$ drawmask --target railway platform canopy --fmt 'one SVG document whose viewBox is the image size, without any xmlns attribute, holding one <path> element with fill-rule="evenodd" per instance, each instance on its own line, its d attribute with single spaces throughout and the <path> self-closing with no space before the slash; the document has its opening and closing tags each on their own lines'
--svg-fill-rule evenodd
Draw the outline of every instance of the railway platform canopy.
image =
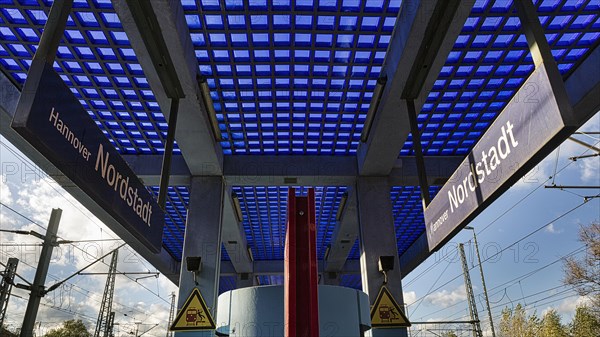
<svg viewBox="0 0 600 337">
<path fill-rule="evenodd" d="M 390 291 L 397 300 L 402 299 L 401 280 L 600 109 L 600 0 L 217 0 L 74 0 L 62 14 L 68 16 L 64 30 L 53 31 L 51 7 L 64 1 L 38 0 L 0 0 L 0 126 L 2 135 L 35 162 L 160 271 L 189 292 L 194 282 L 185 265 L 186 257 L 198 256 L 202 258 L 201 291 L 210 308 L 220 292 L 250 285 L 282 284 L 288 188 L 295 187 L 301 196 L 314 187 L 316 204 L 316 250 L 322 282 L 362 289 L 374 299 L 383 278 L 376 265 L 382 256 L 394 256 L 393 270 L 388 273 Z M 66 107 L 48 110 L 45 119 L 33 113 L 35 105 L 52 97 L 65 97 Z M 82 179 L 77 168 L 85 163 L 114 196 L 97 192 L 94 179 Z M 51 152 L 67 143 L 77 154 L 71 163 Z M 42 48 L 42 33 L 60 40 L 55 50 Z M 77 131 L 80 127 L 97 136 L 93 144 Z M 70 130 L 57 127 L 59 118 Z M 121 214 L 134 211 L 139 219 Z"/>
</svg>

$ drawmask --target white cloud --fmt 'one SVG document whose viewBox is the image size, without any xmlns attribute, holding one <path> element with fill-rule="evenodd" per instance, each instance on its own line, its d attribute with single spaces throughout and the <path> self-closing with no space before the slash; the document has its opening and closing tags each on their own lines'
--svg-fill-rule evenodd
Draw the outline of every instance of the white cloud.
<svg viewBox="0 0 600 337">
<path fill-rule="evenodd" d="M 0 175 L 0 202 L 9 205 L 12 203 L 12 193 L 9 186 L 6 182 L 5 176 L 4 175 Z"/>
<path fill-rule="evenodd" d="M 556 306 L 548 307 L 543 311 L 544 315 L 548 310 L 552 309 L 556 310 L 558 314 L 563 315 L 570 316 L 574 315 L 576 308 L 579 306 L 590 302 L 589 298 L 583 296 L 579 296 L 574 300 L 573 298 L 569 298 L 565 299 Z"/>
<path fill-rule="evenodd" d="M 408 292 L 403 292 L 403 297 L 404 303 L 410 304 L 414 303 L 417 299 L 417 296 L 415 291 L 410 291 Z"/>
<path fill-rule="evenodd" d="M 445 290 L 445 289 L 434 293 L 427 297 L 428 301 L 432 304 L 439 307 L 444 308 L 448 307 L 462 301 L 466 300 L 467 298 L 466 290 L 464 285 L 462 285 L 457 288 L 451 291 Z"/>
<path fill-rule="evenodd" d="M 549 225 L 545 227 L 544 231 L 546 231 L 548 233 L 555 234 L 559 234 L 563 232 L 563 230 L 556 229 L 554 225 L 554 223 L 550 223 Z"/>
</svg>

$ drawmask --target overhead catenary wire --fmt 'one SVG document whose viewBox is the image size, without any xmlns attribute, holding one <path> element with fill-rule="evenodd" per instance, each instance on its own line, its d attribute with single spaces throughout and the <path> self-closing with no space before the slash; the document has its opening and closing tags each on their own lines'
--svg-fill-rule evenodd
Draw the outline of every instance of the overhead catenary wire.
<svg viewBox="0 0 600 337">
<path fill-rule="evenodd" d="M 520 276 L 493 288 L 492 290 L 505 285 L 505 284 L 512 283 L 512 284 L 495 293 L 504 292 L 503 298 L 508 296 L 506 292 L 508 288 L 514 285 L 547 267 L 566 258 L 575 254 L 583 252 L 588 247 L 583 246 L 562 256 L 558 259 L 550 263 L 535 270 Z M 564 291 L 559 292 L 561 293 L 551 295 L 550 297 L 560 295 L 569 291 L 573 291 L 576 287 L 562 284 L 561 285 L 549 288 L 526 296 L 523 294 L 522 300 L 537 296 L 560 288 L 568 288 Z M 509 301 L 504 303 L 499 304 L 502 299 L 497 302 L 492 308 L 493 309 L 506 306 L 509 302 L 513 308 L 515 303 L 509 298 Z M 465 316 L 461 314 L 457 316 L 456 313 L 443 318 L 447 320 L 452 319 L 458 319 Z M 541 300 L 539 299 L 529 303 L 524 302 L 524 306 L 528 306 L 537 303 Z M 430 313 L 430 315 L 449 309 L 449 307 L 437 311 L 433 313 Z M 453 306 L 464 302 L 464 300 L 454 304 Z M 484 311 L 488 311 L 485 308 Z M 497 319 L 498 317 L 493 318 Z"/>
<path fill-rule="evenodd" d="M 482 260 L 482 263 L 484 263 L 495 257 L 517 244 L 535 234 L 547 227 L 549 225 L 559 220 L 578 209 L 590 201 L 585 201 L 568 210 L 552 220 L 546 223 L 542 226 L 537 228 L 533 231 L 527 234 L 504 248 Z M 452 282 L 462 276 L 462 274 L 459 274 L 440 286 L 429 292 L 424 295 L 408 305 L 410 306 L 423 298 L 428 296 L 432 293 L 439 290 Z M 473 269 L 473 267 L 469 269 Z"/>
<path fill-rule="evenodd" d="M 86 297 L 94 300 L 99 303 L 102 302 L 97 298 L 93 298 L 99 296 L 99 294 L 84 288 L 80 286 L 78 286 L 73 283 L 67 283 L 82 290 L 80 291 L 76 291 Z M 148 318 L 154 316 L 154 314 L 149 314 L 146 312 L 141 311 L 135 307 L 133 307 L 119 303 L 115 301 L 114 303 L 119 306 L 123 308 L 130 309 L 134 311 L 138 312 L 148 317 Z M 33 269 L 37 268 L 26 262 L 22 261 L 20 262 L 23 264 Z M 57 281 L 60 279 L 53 274 L 48 274 L 48 276 Z M 121 315 L 126 313 L 121 311 Z M 119 310 L 114 310 L 117 311 Z M 95 322 L 95 317 L 94 320 Z"/>
<path fill-rule="evenodd" d="M 42 181 L 52 188 L 59 195 L 68 202 L 83 215 L 90 220 L 90 222 L 100 229 L 102 232 L 102 226 L 99 225 L 93 218 L 89 216 L 88 212 L 83 211 L 82 209 L 69 198 L 67 197 L 58 189 L 46 179 L 42 179 Z M 0 145 L 10 152 L 19 159 L 22 163 L 30 166 L 37 169 L 37 165 L 30 161 L 28 158 L 24 157 L 16 151 L 4 143 L 0 141 Z M 114 238 L 113 236 L 109 235 L 109 237 Z"/>
<path fill-rule="evenodd" d="M 15 276 L 16 276 L 23 281 L 29 286 L 33 285 L 32 284 L 19 274 L 16 271 L 14 272 Z M 0 261 L 0 265 L 5 268 L 7 268 L 7 265 L 3 263 L 1 262 L 3 261 Z"/>
<path fill-rule="evenodd" d="M 550 291 L 556 290 L 562 288 L 567 288 L 565 289 L 532 301 L 528 304 L 520 304 L 525 309 L 531 309 L 532 307 L 536 307 L 540 305 L 545 305 L 546 303 L 539 303 L 545 301 L 558 296 L 561 296 L 570 292 L 574 291 L 573 287 L 570 287 L 566 285 L 559 285 L 561 286 L 552 287 L 535 293 L 527 296 L 524 298 L 530 298 L 541 295 Z M 491 309 L 506 308 L 509 303 L 514 309 L 514 301 L 509 299 L 509 301 L 493 306 Z M 452 315 L 445 317 L 444 320 L 460 319 L 467 316 L 461 314 L 452 314 Z M 567 296 L 552 300 L 548 303 L 554 302 L 566 298 L 577 296 L 577 294 L 575 293 Z M 500 318 L 502 314 L 498 315 L 494 315 L 493 318 L 496 319 Z"/>
<path fill-rule="evenodd" d="M 493 287 L 489 289 L 490 292 L 494 291 L 498 289 L 499 290 L 490 294 L 490 296 L 493 296 L 503 292 L 506 294 L 506 289 L 515 285 L 518 281 L 522 281 L 551 266 L 557 263 L 562 261 L 566 258 L 582 252 L 586 250 L 587 246 L 582 246 L 572 251 L 541 267 L 518 276 Z M 432 315 L 447 310 L 460 304 L 466 302 L 466 299 L 458 302 L 445 308 L 440 309 L 430 313 L 427 315 Z M 501 299 L 495 303 L 499 303 L 502 299 Z M 421 316 L 422 320 L 425 316 Z"/>
<path fill-rule="evenodd" d="M 87 212 L 83 211 L 80 206 L 74 203 L 71 199 L 66 196 L 58 189 L 46 179 L 42 179 L 42 181 L 52 188 L 59 195 L 68 202 L 83 215 L 102 232 L 100 234 L 104 233 L 102 226 L 95 221 Z M 32 162 L 27 158 L 23 156 L 3 142 L 0 142 L 0 145 L 10 152 L 21 161 L 21 163 L 28 165 L 34 168 L 37 168 L 37 165 Z M 46 227 L 36 222 L 19 212 L 6 205 L 1 204 L 17 214 L 43 229 L 46 230 Z M 140 260 L 145 266 L 144 259 L 139 256 L 134 250 L 133 254 L 140 258 Z M 108 233 L 108 237 L 117 241 L 122 239 L 116 238 Z"/>
<path fill-rule="evenodd" d="M 45 231 L 48 229 L 44 226 L 26 216 L 20 212 L 11 207 L 0 201 L 0 206 L 4 207 L 8 209 L 14 213 L 20 216 L 28 221 L 33 224 L 39 227 Z"/>
<path fill-rule="evenodd" d="M 443 272 L 439 274 L 437 279 L 435 281 L 431 286 L 429 290 L 430 291 L 444 274 L 448 268 L 451 264 L 451 263 L 449 260 Z M 419 302 L 417 306 L 413 311 L 416 311 L 419 307 L 423 301 L 425 297 L 424 296 L 421 300 L 421 302 Z"/>
<path fill-rule="evenodd" d="M 552 179 L 557 175 L 573 164 L 573 161 L 568 161 L 561 169 L 556 172 L 556 168 L 553 175 L 542 182 L 532 190 L 514 203 L 508 208 L 483 228 L 475 234 L 479 234 L 478 235 L 482 233 L 501 219 L 518 206 L 537 191 L 541 189 L 546 183 Z M 458 253 L 457 246 L 455 249 L 447 254 L 439 260 L 435 262 L 424 271 L 408 282 L 405 286 L 406 287 L 415 282 L 437 266 L 447 257 L 454 252 Z M 597 194 L 596 196 L 585 196 L 583 201 L 587 201 L 594 198 L 598 198 Z M 583 155 L 591 150 L 587 149 L 580 154 Z M 595 145 L 600 144 L 600 140 L 594 139 L 598 141 Z M 556 163 L 558 164 L 558 158 Z M 577 196 L 584 197 L 579 195 Z M 461 276 L 459 275 L 457 278 Z"/>
<path fill-rule="evenodd" d="M 20 216 L 45 230 L 47 229 L 41 225 L 28 217 L 10 207 L 5 205 L 5 204 L 0 202 L 0 205 L 7 207 L 9 209 Z M 167 300 L 163 298 L 157 293 L 145 286 L 138 282 L 134 279 L 126 275 L 123 275 L 126 277 L 137 284 L 153 294 L 166 303 L 169 304 L 168 300 Z M 75 245 L 71 242 L 66 243 L 70 244 L 77 249 L 89 256 L 94 257 L 92 254 Z M 106 262 L 102 261 L 103 264 L 107 265 Z M 63 239 L 62 237 L 58 236 L 56 237 Z M 119 273 L 123 273 L 121 271 L 117 270 Z"/>
<path fill-rule="evenodd" d="M 88 298 L 93 299 L 93 296 L 98 296 L 99 294 L 92 291 L 84 288 L 75 284 L 76 283 L 71 283 L 69 282 L 68 284 L 73 286 L 73 287 L 81 289 L 81 291 L 77 291 Z M 36 267 L 30 264 L 25 261 L 20 261 L 19 263 L 35 270 L 37 268 Z M 113 302 L 116 304 L 120 305 L 120 306 L 125 308 L 138 310 L 133 307 L 127 306 L 123 304 L 117 302 Z M 58 277 L 54 275 L 49 273 L 48 276 L 54 280 L 59 281 Z M 9 254 L 13 257 L 15 255 Z M 98 301 L 100 300 L 95 300 Z"/>
<path fill-rule="evenodd" d="M 28 217 L 24 215 L 20 212 L 0 202 L 0 205 L 6 207 L 13 212 L 34 224 L 45 230 L 46 230 L 46 228 Z M 124 276 L 126 277 L 137 284 L 153 294 L 166 303 L 169 304 L 168 300 L 164 298 L 163 299 L 160 295 L 149 288 L 136 281 L 136 280 L 126 275 Z M 77 249 L 89 256 L 94 256 L 89 253 L 71 242 L 67 242 Z M 134 253 L 135 255 L 139 257 L 135 251 Z M 58 236 L 56 237 L 63 239 L 62 237 Z M 102 263 L 106 264 L 103 260 Z M 120 272 L 122 271 L 117 271 Z"/>
</svg>

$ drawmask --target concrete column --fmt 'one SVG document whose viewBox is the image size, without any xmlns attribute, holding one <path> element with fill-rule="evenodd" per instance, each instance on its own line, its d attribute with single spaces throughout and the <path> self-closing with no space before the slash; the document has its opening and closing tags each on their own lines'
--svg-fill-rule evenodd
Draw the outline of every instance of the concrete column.
<svg viewBox="0 0 600 337">
<path fill-rule="evenodd" d="M 400 271 L 390 194 L 391 189 L 386 177 L 360 177 L 357 183 L 359 223 L 359 233 L 361 256 L 360 260 L 363 291 L 369 295 L 370 304 L 373 305 L 385 278 L 378 268 L 379 256 L 394 256 L 394 268 L 387 273 L 388 277 L 387 287 L 397 302 L 401 304 L 403 300 Z M 367 332 L 365 336 L 382 337 L 407 337 L 407 331 L 404 327 L 397 329 L 373 329 Z"/>
<path fill-rule="evenodd" d="M 215 319 L 219 282 L 221 254 L 222 209 L 224 192 L 224 184 L 221 177 L 192 177 L 190 191 L 190 199 L 185 232 L 183 253 L 180 276 L 178 304 L 180 310 L 195 286 L 199 289 L 214 319 Z M 186 261 L 187 256 L 200 256 L 202 264 L 200 273 L 197 278 L 198 286 L 195 285 L 193 272 L 187 272 Z M 202 332 L 176 332 L 174 336 L 214 336 L 214 331 L 204 331 Z"/>
</svg>

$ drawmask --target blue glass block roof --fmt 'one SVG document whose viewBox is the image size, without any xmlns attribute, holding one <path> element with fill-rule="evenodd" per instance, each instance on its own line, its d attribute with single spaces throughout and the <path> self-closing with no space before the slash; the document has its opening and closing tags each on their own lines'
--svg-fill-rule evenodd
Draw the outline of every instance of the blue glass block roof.
<svg viewBox="0 0 600 337">
<path fill-rule="evenodd" d="M 283 285 L 283 275 L 259 275 L 258 278 L 258 285 Z"/>
<path fill-rule="evenodd" d="M 349 259 L 351 259 L 356 260 L 360 258 L 360 251 L 359 240 L 357 239 L 354 244 L 349 253 L 348 258 Z"/>
<path fill-rule="evenodd" d="M 287 212 L 287 199 L 288 187 L 271 186 L 269 187 L 233 187 L 233 192 L 238 195 L 243 215 L 243 224 L 248 244 L 251 248 L 255 260 L 282 260 L 284 256 Z M 327 245 L 329 244 L 336 224 L 336 216 L 340 201 L 347 187 L 315 187 L 316 218 L 317 228 L 317 259 L 323 259 Z M 307 187 L 301 187 L 296 190 L 297 195 L 306 195 Z"/>
<path fill-rule="evenodd" d="M 230 256 L 229 256 L 227 251 L 223 243 L 221 246 L 221 260 L 224 261 L 231 261 Z"/>
<path fill-rule="evenodd" d="M 422 204 L 419 186 L 392 186 L 390 194 L 393 211 L 394 222 L 399 255 L 403 254 L 410 246 L 425 230 L 425 223 L 423 213 Z M 353 259 L 355 260 L 360 258 L 360 251 L 359 242 L 357 239 L 349 253 L 348 259 Z M 431 186 L 429 189 L 431 198 L 435 197 L 441 186 Z"/>
<path fill-rule="evenodd" d="M 344 155 L 355 154 L 373 90 L 381 68 L 400 7 L 401 0 L 280 0 L 276 1 L 256 0 L 181 0 L 201 73 L 207 77 L 223 138 L 221 145 L 225 154 L 311 154 Z"/>
<path fill-rule="evenodd" d="M 141 67 L 117 16 L 109 0 L 75 0 L 73 12 L 70 16 L 63 39 L 60 45 L 54 67 L 59 74 L 110 141 L 121 154 L 152 154 L 164 152 L 163 140 L 166 136 L 167 123 L 156 101 Z M 20 87 L 25 82 L 27 71 L 37 47 L 52 1 L 46 0 L 0 0 L 0 69 Z M 175 145 L 175 153 L 179 153 L 179 149 Z"/>
<path fill-rule="evenodd" d="M 418 117 L 419 127 L 422 133 L 421 140 L 424 153 L 428 155 L 466 155 L 532 72 L 534 68 L 525 37 L 521 33 L 520 21 L 511 0 L 477 0 L 467 20 Z M 577 66 L 600 41 L 600 0 L 536 0 L 536 5 L 540 21 L 544 28 L 554 56 L 561 72 L 566 77 Z M 409 137 L 399 155 L 412 155 L 413 140 Z"/>
<path fill-rule="evenodd" d="M 421 234 L 425 232 L 425 224 L 420 190 L 420 186 L 394 186 L 391 190 L 391 196 L 395 229 L 398 247 L 398 254 L 401 255 L 410 247 Z M 429 191 L 432 200 L 440 189 L 440 186 L 430 186 Z"/>
<path fill-rule="evenodd" d="M 236 283 L 236 277 L 234 276 L 220 276 L 219 285 L 219 295 L 227 291 L 233 290 L 237 288 Z"/>
<path fill-rule="evenodd" d="M 167 193 L 167 200 L 165 210 L 165 224 L 163 236 L 163 245 L 171 255 L 179 261 L 181 261 L 183 247 L 183 241 L 187 214 L 187 210 L 189 202 L 189 191 L 187 186 L 169 186 Z M 148 188 L 152 194 L 156 197 L 158 196 L 159 186 L 152 186 Z"/>
<path fill-rule="evenodd" d="M 362 290 L 361 274 L 342 274 L 340 280 L 340 286 L 342 286 L 360 290 Z"/>
</svg>

